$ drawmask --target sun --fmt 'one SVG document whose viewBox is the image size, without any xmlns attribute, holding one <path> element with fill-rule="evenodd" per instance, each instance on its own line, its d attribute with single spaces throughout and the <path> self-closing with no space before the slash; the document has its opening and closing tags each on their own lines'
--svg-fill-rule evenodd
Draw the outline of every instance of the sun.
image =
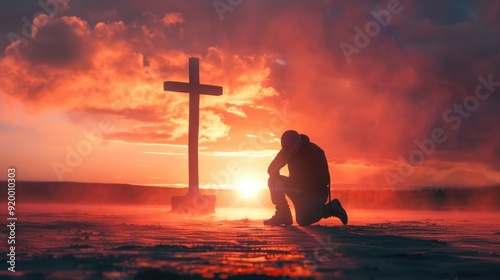
<svg viewBox="0 0 500 280">
<path fill-rule="evenodd" d="M 251 179 L 243 179 L 238 183 L 238 188 L 240 192 L 240 196 L 245 199 L 252 200 L 250 199 L 255 199 L 258 197 L 259 191 L 261 188 L 259 182 L 256 181 Z"/>
</svg>

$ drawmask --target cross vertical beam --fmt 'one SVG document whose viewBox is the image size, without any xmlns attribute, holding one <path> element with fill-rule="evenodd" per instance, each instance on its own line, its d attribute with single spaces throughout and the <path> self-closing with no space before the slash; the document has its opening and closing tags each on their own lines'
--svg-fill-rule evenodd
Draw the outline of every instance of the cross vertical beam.
<svg viewBox="0 0 500 280">
<path fill-rule="evenodd" d="M 199 193 L 198 147 L 199 133 L 199 102 L 200 98 L 199 93 L 192 92 L 189 96 L 189 118 L 188 139 L 189 179 L 188 186 L 190 194 Z M 191 57 L 189 60 L 189 85 L 200 85 L 199 72 L 199 59 Z"/>
<path fill-rule="evenodd" d="M 210 85 L 200 84 L 199 71 L 199 58 L 190 57 L 189 60 L 189 83 L 168 81 L 164 82 L 164 90 L 168 91 L 185 92 L 189 93 L 189 119 L 188 142 L 188 157 L 189 179 L 188 184 L 189 188 L 188 195 L 184 197 L 172 197 L 172 212 L 207 213 L 213 213 L 215 210 L 215 196 L 204 196 L 200 194 L 199 189 L 198 151 L 199 127 L 199 106 L 200 94 L 214 95 L 217 96 L 222 95 L 223 91 L 222 87 Z"/>
</svg>

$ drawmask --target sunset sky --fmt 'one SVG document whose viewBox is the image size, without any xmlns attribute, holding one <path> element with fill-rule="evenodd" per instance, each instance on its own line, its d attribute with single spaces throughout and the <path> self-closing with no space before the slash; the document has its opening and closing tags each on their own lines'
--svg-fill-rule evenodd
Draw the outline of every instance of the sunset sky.
<svg viewBox="0 0 500 280">
<path fill-rule="evenodd" d="M 204 186 L 240 186 L 254 181 L 265 187 L 267 166 L 280 148 L 279 137 L 284 130 L 293 129 L 305 134 L 326 151 L 333 183 L 357 188 L 423 186 L 484 186 L 500 184 L 500 1 L 494 1 L 329 0 L 321 1 L 289 0 L 198 0 L 194 1 L 70 0 L 10 1 L 0 2 L 0 179 L 6 180 L 8 166 L 17 167 L 17 180 L 67 181 L 185 186 L 187 182 L 187 150 L 188 94 L 163 91 L 163 81 L 188 81 L 188 57 L 199 57 L 201 83 L 223 86 L 223 96 L 202 96 L 200 103 L 200 183 Z"/>
</svg>

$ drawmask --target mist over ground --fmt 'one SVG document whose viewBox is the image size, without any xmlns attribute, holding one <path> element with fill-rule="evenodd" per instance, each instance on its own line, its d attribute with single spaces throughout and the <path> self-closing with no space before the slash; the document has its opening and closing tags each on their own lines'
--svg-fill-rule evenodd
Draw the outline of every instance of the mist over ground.
<svg viewBox="0 0 500 280">
<path fill-rule="evenodd" d="M 338 198 L 346 208 L 371 209 L 388 209 L 439 210 L 500 210 L 500 186 L 496 186 L 480 188 L 456 188 L 452 187 L 440 188 L 386 189 L 361 190 L 353 189 L 343 189 L 339 186 L 333 185 L 331 190 L 332 198 Z M 123 184 L 80 183 L 70 182 L 17 182 L 16 193 L 19 208 L 25 203 L 61 203 L 84 204 L 163 205 L 169 209 L 172 196 L 186 195 L 188 189 L 182 188 L 143 186 Z M 216 207 L 240 207 L 273 208 L 267 189 L 260 189 L 252 196 L 244 195 L 239 189 L 200 189 L 201 194 L 213 195 L 217 197 Z M 6 201 L 6 197 L 2 195 L 1 200 Z"/>
</svg>

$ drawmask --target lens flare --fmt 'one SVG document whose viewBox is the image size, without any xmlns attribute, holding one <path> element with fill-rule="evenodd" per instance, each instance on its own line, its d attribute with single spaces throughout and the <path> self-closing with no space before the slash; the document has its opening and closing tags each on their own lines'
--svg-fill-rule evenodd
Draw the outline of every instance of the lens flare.
<svg viewBox="0 0 500 280">
<path fill-rule="evenodd" d="M 259 191 L 261 188 L 259 182 L 256 181 L 251 179 L 245 178 L 247 179 L 243 179 L 239 182 L 238 187 L 240 191 L 240 197 L 249 200 L 257 199 Z"/>
</svg>

